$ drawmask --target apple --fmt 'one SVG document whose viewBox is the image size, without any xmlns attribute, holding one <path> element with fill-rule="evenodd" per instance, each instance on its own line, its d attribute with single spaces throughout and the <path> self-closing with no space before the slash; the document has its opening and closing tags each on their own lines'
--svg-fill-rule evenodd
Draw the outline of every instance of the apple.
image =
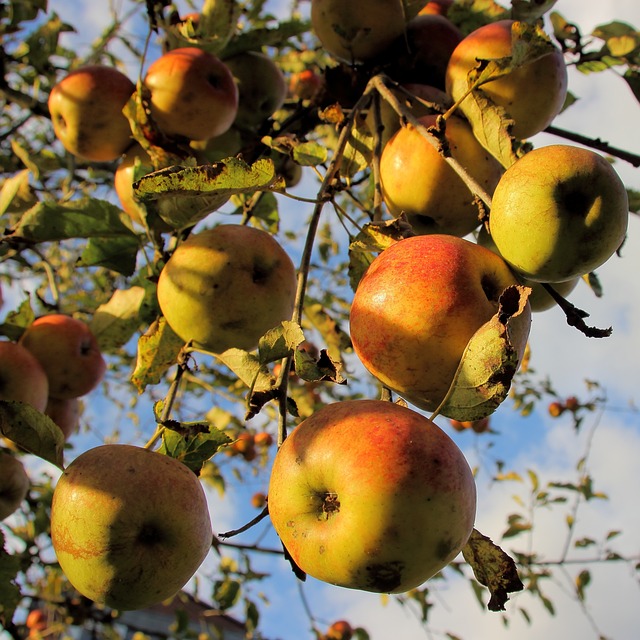
<svg viewBox="0 0 640 640">
<path fill-rule="evenodd" d="M 55 135 L 61 142 L 66 150 L 76 156 L 91 161 L 102 162 L 116 160 L 126 149 L 132 141 L 132 136 L 129 122 L 122 112 L 123 108 L 135 91 L 135 85 L 126 75 L 112 67 L 100 65 L 88 65 L 71 72 L 53 87 L 48 98 L 48 105 Z"/>
<path fill-rule="evenodd" d="M 252 495 L 251 500 L 251 504 L 254 508 L 263 509 L 267 503 L 267 499 L 265 494 L 261 492 L 257 492 Z"/>
<path fill-rule="evenodd" d="M 325 636 L 326 640 L 350 640 L 353 636 L 354 631 L 350 623 L 344 620 L 337 620 L 330 625 Z"/>
<path fill-rule="evenodd" d="M 196 233 L 179 245 L 160 273 L 157 290 L 159 306 L 169 325 L 185 342 L 193 342 L 194 347 L 220 353 L 232 347 L 248 350 L 255 348 L 260 337 L 270 329 L 291 318 L 297 285 L 295 268 L 290 258 L 275 238 L 265 231 L 249 226 L 225 224 Z"/>
<path fill-rule="evenodd" d="M 255 442 L 253 434 L 246 432 L 242 432 L 237 437 L 229 446 L 228 452 L 229 451 L 231 455 L 239 455 L 247 461 L 251 461 L 255 459 L 257 455 L 257 452 L 255 448 Z"/>
<path fill-rule="evenodd" d="M 255 51 L 247 51 L 223 60 L 233 75 L 238 87 L 239 96 L 238 103 L 238 109 L 234 124 L 237 128 L 252 130 L 258 130 L 284 103 L 288 89 L 286 80 L 282 72 L 275 62 L 268 56 L 261 52 Z"/>
<path fill-rule="evenodd" d="M 30 481 L 23 464 L 17 457 L 1 450 L 0 455 L 0 520 L 4 520 L 18 509 L 23 501 L 26 497 L 30 487 Z"/>
<path fill-rule="evenodd" d="M 512 267 L 529 280 L 550 283 L 567 281 L 595 270 L 610 258 L 621 245 L 625 237 L 629 214 L 628 196 L 624 184 L 610 163 L 598 153 L 584 148 L 568 145 L 553 145 L 537 148 L 523 156 L 507 169 L 495 190 L 489 220 L 489 232 L 500 254 Z"/>
<path fill-rule="evenodd" d="M 489 431 L 490 427 L 490 416 L 486 416 L 478 420 L 466 421 L 461 421 L 453 419 L 450 419 L 450 424 L 455 431 L 462 432 L 467 430 L 471 430 L 476 433 L 483 433 Z"/>
<path fill-rule="evenodd" d="M 430 0 L 420 11 L 418 15 L 441 15 L 446 16 L 454 0 Z"/>
<path fill-rule="evenodd" d="M 562 52 L 555 50 L 505 75 L 482 85 L 479 89 L 497 105 L 503 107 L 514 123 L 512 134 L 519 139 L 527 138 L 545 129 L 553 120 L 563 107 L 567 91 L 567 71 Z M 512 27 L 515 21 L 506 19 L 488 24 L 477 29 L 465 37 L 452 53 L 446 72 L 446 90 L 456 102 L 468 91 L 467 76 L 471 70 L 478 66 L 480 60 L 505 58 L 512 55 Z M 460 107 L 464 114 L 467 98 Z"/>
<path fill-rule="evenodd" d="M 78 398 L 66 398 L 62 399 L 49 397 L 44 413 L 59 427 L 67 440 L 78 429 L 81 412 L 80 402 Z"/>
<path fill-rule="evenodd" d="M 572 412 L 576 412 L 581 406 L 579 400 L 575 396 L 571 396 L 566 399 L 564 405 L 565 405 L 565 409 Z"/>
<path fill-rule="evenodd" d="M 212 532 L 206 497 L 200 481 L 190 469 L 177 460 L 150 450 L 125 444 L 108 444 L 89 449 L 67 466 L 55 487 L 51 509 L 51 537 L 55 553 L 62 570 L 73 586 L 85 597 L 118 610 L 140 609 L 156 604 L 178 592 L 194 574 L 204 560 L 212 543 Z"/>
<path fill-rule="evenodd" d="M 235 126 L 231 126 L 228 130 L 221 134 L 205 140 L 196 140 L 190 142 L 190 147 L 203 156 L 207 162 L 214 163 L 229 157 L 235 156 L 239 153 L 243 146 L 243 138 L 242 134 Z"/>
<path fill-rule="evenodd" d="M 380 179 L 384 201 L 393 217 L 405 213 L 415 232 L 419 234 L 436 233 L 464 236 L 480 225 L 480 213 L 474 196 L 455 171 L 428 140 L 423 137 L 415 127 L 408 125 L 397 132 L 385 145 L 380 160 Z M 502 166 L 475 138 L 470 126 L 460 118 L 453 116 L 447 120 L 445 135 L 452 156 L 491 194 L 498 183 L 503 172 Z M 435 126 L 437 115 L 426 115 L 417 119 L 425 127 Z"/>
<path fill-rule="evenodd" d="M 45 410 L 49 393 L 49 380 L 45 371 L 38 359 L 27 349 L 19 343 L 8 341 L 0 341 L 0 400 L 22 402 L 30 405 L 40 412 Z"/>
<path fill-rule="evenodd" d="M 288 87 L 288 91 L 290 96 L 299 100 L 314 100 L 324 88 L 324 80 L 322 76 L 317 73 L 312 69 L 305 69 L 301 71 L 292 73 L 289 78 Z"/>
<path fill-rule="evenodd" d="M 47 614 L 41 609 L 35 609 L 30 611 L 26 618 L 25 625 L 30 631 L 29 636 L 42 637 L 38 635 L 49 627 Z"/>
<path fill-rule="evenodd" d="M 565 406 L 561 402 L 557 401 L 552 401 L 548 406 L 548 411 L 551 416 L 555 418 L 560 416 L 565 410 Z"/>
<path fill-rule="evenodd" d="M 106 365 L 96 338 L 86 323 L 80 320 L 64 314 L 50 314 L 36 319 L 22 334 L 19 343 L 33 354 L 40 363 L 46 374 L 49 382 L 49 396 L 58 399 L 76 398 L 85 395 L 95 388 L 102 379 L 106 370 Z"/>
<path fill-rule="evenodd" d="M 274 443 L 274 439 L 272 435 L 268 432 L 259 432 L 255 434 L 254 438 L 254 442 L 256 446 L 266 448 L 270 447 Z"/>
<path fill-rule="evenodd" d="M 146 211 L 136 198 L 132 187 L 135 177 L 136 167 L 139 167 L 140 174 L 136 176 L 138 179 L 144 175 L 153 171 L 154 167 L 151 159 L 142 146 L 137 143 L 122 156 L 114 173 L 114 188 L 118 197 L 123 210 L 134 222 L 142 226 L 146 225 Z"/>
<path fill-rule="evenodd" d="M 350 315 L 350 333 L 355 353 L 369 372 L 384 385 L 421 409 L 433 411 L 440 405 L 450 386 L 468 341 L 477 330 L 494 316 L 498 308 L 498 298 L 506 287 L 519 283 L 503 259 L 489 250 L 467 240 L 448 235 L 436 234 L 412 237 L 398 241 L 386 249 L 373 261 L 361 279 L 355 292 Z M 528 303 L 523 312 L 510 320 L 511 339 L 521 362 L 532 321 Z"/>
<path fill-rule="evenodd" d="M 428 418 L 406 407 L 379 400 L 350 400 L 326 405 L 297 426 L 280 447 L 273 463 L 268 492 L 268 503 L 271 520 L 287 551 L 300 569 L 316 579 L 344 587 L 382 593 L 400 593 L 419 586 L 451 562 L 465 545 L 473 528 L 476 502 L 476 491 L 473 475 L 462 453 L 451 439 Z"/>
<path fill-rule="evenodd" d="M 314 32 L 325 50 L 336 58 L 349 64 L 371 60 L 380 54 L 398 37 L 404 32 L 407 18 L 402 2 L 395 0 L 351 0 L 347 3 L 343 0 L 311 0 L 311 24 Z"/>
<path fill-rule="evenodd" d="M 213 54 L 194 47 L 184 47 L 168 51 L 150 65 L 144 79 L 144 84 L 150 93 L 150 112 L 153 119 L 162 132 L 170 136 L 180 136 L 193 140 L 203 140 L 223 134 L 233 124 L 238 110 L 238 89 L 231 73 L 227 66 Z"/>
</svg>

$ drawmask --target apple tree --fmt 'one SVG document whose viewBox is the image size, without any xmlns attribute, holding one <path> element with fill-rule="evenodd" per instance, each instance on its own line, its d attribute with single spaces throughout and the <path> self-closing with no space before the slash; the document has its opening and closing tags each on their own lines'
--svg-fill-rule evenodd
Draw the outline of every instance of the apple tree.
<svg viewBox="0 0 640 640">
<path fill-rule="evenodd" d="M 568 398 L 555 389 L 552 372 L 540 372 L 526 339 L 540 314 L 554 307 L 585 343 L 607 339 L 612 329 L 589 324 L 587 312 L 568 301 L 575 287 L 588 285 L 596 296 L 607 296 L 596 270 L 621 250 L 640 196 L 617 175 L 620 164 L 640 167 L 639 154 L 555 126 L 556 117 L 575 108 L 568 67 L 593 80 L 612 72 L 640 101 L 640 36 L 624 15 L 584 34 L 578 16 L 565 15 L 548 2 L 473 0 L 291 1 L 205 0 L 201 3 L 142 0 L 113 3 L 91 44 L 68 46 L 87 25 L 64 18 L 55 1 L 7 0 L 1 3 L 0 213 L 2 217 L 0 362 L 0 622 L 10 638 L 61 636 L 83 626 L 99 637 L 118 637 L 123 612 L 191 594 L 213 612 L 237 617 L 247 638 L 286 637 L 286 628 L 265 631 L 272 580 L 299 587 L 297 606 L 311 638 L 365 638 L 376 630 L 318 614 L 304 592 L 306 575 L 334 584 L 383 593 L 414 612 L 428 633 L 439 602 L 432 584 L 466 582 L 486 613 L 509 621 L 515 614 L 536 625 L 531 609 L 540 604 L 553 616 L 557 606 L 544 585 L 564 581 L 597 635 L 603 636 L 587 607 L 592 565 L 606 563 L 637 573 L 640 558 L 615 549 L 616 528 L 601 540 L 577 534 L 578 513 L 606 497 L 589 471 L 590 442 L 610 401 L 597 380 Z M 532 466 L 515 468 L 490 453 L 503 436 L 494 426 L 499 414 L 524 422 L 546 411 L 576 436 L 589 433 L 583 453 L 562 479 L 545 482 Z M 314 539 L 320 522 L 331 523 L 366 476 L 369 502 L 358 523 L 373 538 L 378 521 L 384 532 L 366 547 L 362 567 L 377 563 L 377 581 L 347 578 L 343 558 L 367 536 L 343 535 L 333 563 L 282 544 L 303 506 L 319 509 L 300 537 Z M 452 465 L 432 475 L 434 497 L 408 491 L 406 478 L 426 467 L 415 459 L 394 495 L 390 483 L 372 484 L 415 443 L 407 434 L 400 448 L 377 437 L 377 419 L 397 414 L 428 425 L 466 480 L 446 483 Z M 498 541 L 473 527 L 473 516 L 440 535 L 418 530 L 453 506 L 469 509 L 473 477 L 457 445 L 475 438 L 481 492 L 514 482 L 523 489 Z M 352 429 L 324 440 L 326 467 L 334 455 L 344 494 L 327 487 L 299 501 L 293 472 L 335 425 L 334 412 Z M 203 486 L 210 500 L 244 499 L 233 507 L 236 526 L 224 532 L 204 521 L 186 528 L 186 506 L 203 505 Z M 518 539 L 532 540 L 538 512 L 558 514 L 563 552 L 552 560 Z M 429 566 L 415 585 L 388 560 L 392 531 L 405 558 Z M 171 459 L 166 472 L 145 471 L 148 449 Z M 271 530 L 268 488 L 255 489 L 274 470 L 274 524 L 282 540 Z M 166 637 L 189 635 L 180 611 Z M 184 490 L 171 481 L 175 462 L 191 484 Z M 123 504 L 110 521 L 105 492 Z M 306 436 L 297 426 L 310 417 L 320 426 Z M 260 569 L 264 557 L 278 558 L 273 574 Z M 557 136 L 557 145 L 539 145 L 541 131 Z M 585 550 L 576 570 L 568 558 L 572 549 Z M 383 407 L 357 422 L 362 406 Z M 296 454 L 274 466 L 277 450 Z M 126 533 L 132 521 L 141 521 L 136 538 Z M 416 535 L 433 546 L 417 551 Z M 108 463 L 83 464 L 87 454 Z"/>
</svg>

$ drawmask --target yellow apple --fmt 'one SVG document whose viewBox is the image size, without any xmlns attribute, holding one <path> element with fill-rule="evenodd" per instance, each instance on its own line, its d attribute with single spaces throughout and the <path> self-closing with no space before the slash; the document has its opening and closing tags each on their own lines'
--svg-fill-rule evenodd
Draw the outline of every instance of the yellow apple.
<svg viewBox="0 0 640 640">
<path fill-rule="evenodd" d="M 126 75 L 114 68 L 100 65 L 89 65 L 71 72 L 53 87 L 48 99 L 48 105 L 55 134 L 67 151 L 79 157 L 92 161 L 111 161 L 117 159 L 126 149 L 132 141 L 130 125 L 122 110 L 135 90 L 135 85 Z"/>
<path fill-rule="evenodd" d="M 36 357 L 21 344 L 9 341 L 0 341 L 0 400 L 22 402 L 30 405 L 42 413 L 46 408 L 49 391 L 49 382 L 46 372 Z"/>
<path fill-rule="evenodd" d="M 225 64 L 213 54 L 194 47 L 184 47 L 170 51 L 150 64 L 143 82 L 150 93 L 150 110 L 152 118 L 163 133 L 172 136 L 180 136 L 193 140 L 203 140 L 223 134 L 232 124 L 236 116 L 238 107 L 238 89 L 231 73 Z"/>
<path fill-rule="evenodd" d="M 20 344 L 32 353 L 40 363 L 46 374 L 49 382 L 49 396 L 60 399 L 73 398 L 85 395 L 95 388 L 102 379 L 106 370 L 106 365 L 96 338 L 86 323 L 80 320 L 64 314 L 50 314 L 36 319 L 25 331 L 20 338 Z"/>
<path fill-rule="evenodd" d="M 417 234 L 440 233 L 461 236 L 468 234 L 480 224 L 479 210 L 474 201 L 475 197 L 455 171 L 431 144 L 413 126 L 409 125 L 396 133 L 384 147 L 380 162 L 380 178 L 384 201 L 393 217 L 405 213 Z M 487 192 L 492 193 L 502 174 L 502 166 L 475 138 L 470 126 L 463 120 L 453 115 L 447 122 L 445 136 L 449 144 L 451 154 L 480 184 Z M 418 119 L 424 127 L 435 126 L 437 115 L 428 115 Z"/>
<path fill-rule="evenodd" d="M 370 373 L 386 386 L 419 408 L 429 411 L 435 410 L 445 397 L 467 344 L 472 335 L 497 312 L 499 297 L 506 287 L 518 284 L 518 280 L 500 256 L 470 241 L 452 236 L 435 234 L 411 237 L 397 242 L 382 252 L 369 267 L 360 281 L 354 296 L 350 316 L 350 333 L 355 353 Z M 524 312 L 510 320 L 511 339 L 521 361 L 532 322 L 528 303 Z"/>
<path fill-rule="evenodd" d="M 515 122 L 512 132 L 515 137 L 520 139 L 527 138 L 545 129 L 562 109 L 567 91 L 567 73 L 562 51 L 555 50 L 503 76 L 482 85 L 479 89 L 496 104 L 502 107 Z M 456 102 L 468 91 L 467 77 L 470 71 L 479 65 L 479 60 L 504 58 L 512 55 L 512 20 L 501 20 L 486 25 L 472 32 L 464 38 L 452 53 L 446 73 L 446 89 Z M 466 99 L 460 106 L 464 114 Z"/>
<path fill-rule="evenodd" d="M 495 190 L 489 220 L 489 231 L 501 256 L 516 270 L 528 280 L 551 283 L 568 281 L 596 269 L 609 259 L 621 245 L 626 233 L 629 214 L 628 196 L 624 184 L 610 163 L 596 152 L 572 145 L 552 145 L 535 149 L 518 160 L 507 169 Z"/>
<path fill-rule="evenodd" d="M 0 455 L 0 520 L 3 520 L 16 511 L 26 497 L 30 487 L 30 481 L 26 471 L 22 462 L 15 456 L 1 450 Z"/>
<path fill-rule="evenodd" d="M 461 451 L 441 429 L 423 415 L 394 403 L 375 400 L 351 400 L 326 405 L 301 423 L 285 440 L 274 459 L 268 492 L 268 503 L 271 520 L 286 549 L 300 569 L 316 579 L 344 587 L 382 593 L 400 593 L 418 587 L 452 561 L 466 544 L 475 522 L 476 490 L 473 475 Z"/>
<path fill-rule="evenodd" d="M 139 178 L 145 174 L 153 171 L 154 167 L 150 157 L 140 144 L 136 143 L 122 156 L 114 173 L 114 188 L 124 211 L 134 222 L 145 227 L 146 221 L 146 210 L 139 202 L 135 196 L 132 185 L 134 181 L 136 166 L 140 172 Z"/>
<path fill-rule="evenodd" d="M 81 454 L 65 469 L 55 488 L 51 509 L 51 538 L 56 556 L 64 573 L 74 587 L 87 598 L 115 609 L 124 610 L 145 608 L 169 598 L 181 589 L 194 574 L 204 560 L 212 543 L 212 533 L 206 497 L 197 476 L 178 460 L 143 448 L 122 444 L 110 444 L 96 447 Z"/>
<path fill-rule="evenodd" d="M 158 283 L 157 296 L 161 310 L 171 328 L 186 342 L 193 341 L 194 346 L 215 352 L 221 352 L 233 347 L 248 350 L 255 348 L 259 339 L 265 332 L 292 316 L 296 287 L 296 276 L 294 264 L 279 243 L 268 233 L 253 227 L 238 225 L 220 225 L 192 235 L 177 248 L 161 272 Z"/>
</svg>

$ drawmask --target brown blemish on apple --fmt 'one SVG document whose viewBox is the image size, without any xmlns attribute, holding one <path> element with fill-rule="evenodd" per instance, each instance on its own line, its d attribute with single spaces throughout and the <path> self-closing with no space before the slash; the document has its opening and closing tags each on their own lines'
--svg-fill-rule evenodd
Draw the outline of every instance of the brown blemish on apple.
<svg viewBox="0 0 640 640">
<path fill-rule="evenodd" d="M 333 492 L 326 492 L 319 495 L 321 500 L 322 514 L 319 519 L 323 518 L 327 520 L 333 515 L 339 512 L 340 508 L 340 503 L 337 494 Z"/>
<path fill-rule="evenodd" d="M 390 561 L 385 563 L 368 565 L 366 568 L 366 589 L 374 592 L 383 593 L 388 593 L 392 592 L 400 586 L 402 581 L 402 574 L 405 566 L 403 562 L 397 561 Z"/>
</svg>

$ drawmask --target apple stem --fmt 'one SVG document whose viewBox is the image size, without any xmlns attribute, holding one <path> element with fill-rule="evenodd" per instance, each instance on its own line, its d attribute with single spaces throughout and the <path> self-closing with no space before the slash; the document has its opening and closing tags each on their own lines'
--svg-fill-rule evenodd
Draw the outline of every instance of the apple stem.
<svg viewBox="0 0 640 640">
<path fill-rule="evenodd" d="M 268 516 L 268 503 L 257 516 L 244 525 L 237 529 L 233 530 L 223 533 L 217 534 L 221 541 L 223 541 L 229 538 L 240 534 L 248 530 L 257 524 L 261 521 Z"/>
</svg>

